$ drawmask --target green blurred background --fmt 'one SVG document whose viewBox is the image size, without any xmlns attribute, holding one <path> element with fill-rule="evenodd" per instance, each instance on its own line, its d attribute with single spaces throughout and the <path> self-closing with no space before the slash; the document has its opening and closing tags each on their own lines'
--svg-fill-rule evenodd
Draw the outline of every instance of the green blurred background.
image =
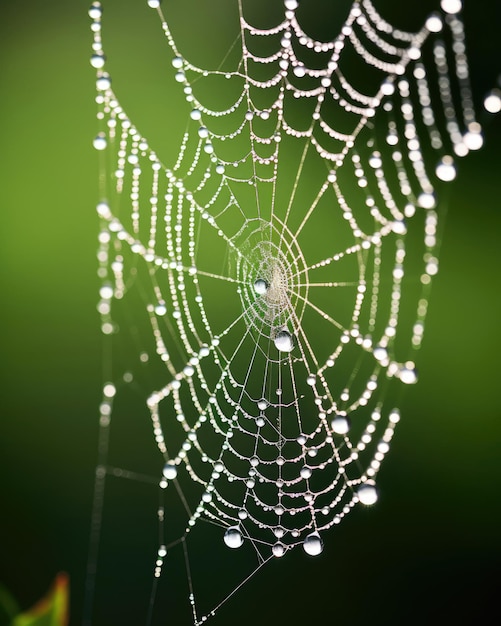
<svg viewBox="0 0 501 626">
<path fill-rule="evenodd" d="M 71 575 L 71 624 L 80 624 L 96 453 L 101 382 L 101 340 L 97 311 L 96 243 L 97 157 L 91 146 L 96 130 L 94 99 L 94 70 L 89 66 L 90 36 L 86 2 L 30 1 L 2 3 L 0 16 L 1 230 L 1 412 L 0 579 L 26 608 L 45 593 L 58 570 Z M 278 561 L 247 585 L 213 623 L 218 624 L 479 624 L 493 612 L 499 620 L 501 488 L 500 322 L 501 318 L 501 121 L 485 114 L 485 148 L 462 161 L 451 191 L 441 253 L 441 271 L 434 282 L 424 346 L 419 356 L 420 382 L 405 393 L 401 408 L 403 416 L 391 452 L 380 473 L 381 499 L 374 509 L 353 513 L 326 541 L 324 556 L 312 562 L 294 554 L 288 563 Z M 180 132 L 176 120 L 187 113 L 175 86 L 165 78 L 170 64 L 157 21 L 144 0 L 112 0 L 104 34 L 114 86 L 131 119 L 170 156 Z M 236 1 L 172 0 L 168 4 L 179 36 L 199 43 L 207 65 L 232 43 Z M 476 101 L 494 84 L 501 69 L 500 6 L 498 0 L 469 1 L 464 13 Z M 392 21 L 403 27 L 418 27 L 434 2 L 411 5 L 387 1 L 376 3 Z M 334 35 L 350 3 L 309 2 L 319 27 L 331 24 Z M 215 19 L 221 36 L 212 38 L 206 24 Z M 266 12 L 266 3 L 255 0 L 253 10 Z M 213 41 L 209 51 L 201 44 Z"/>
</svg>

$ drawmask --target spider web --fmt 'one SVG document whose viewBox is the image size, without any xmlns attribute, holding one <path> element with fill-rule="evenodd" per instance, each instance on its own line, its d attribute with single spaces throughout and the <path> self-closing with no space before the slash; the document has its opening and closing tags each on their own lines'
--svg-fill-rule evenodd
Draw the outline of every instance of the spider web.
<svg viewBox="0 0 501 626">
<path fill-rule="evenodd" d="M 459 1 L 446 0 L 417 33 L 403 32 L 383 19 L 369 0 L 354 2 L 336 39 L 317 42 L 302 29 L 297 1 L 285 0 L 281 21 L 260 29 L 247 22 L 244 3 L 239 0 L 240 30 L 237 42 L 217 69 L 199 68 L 183 56 L 159 2 L 151 0 L 147 4 L 156 11 L 172 62 L 171 80 L 184 92 L 189 120 L 174 164 L 164 164 L 154 149 L 154 139 L 144 137 L 121 106 L 111 86 L 101 39 L 102 4 L 95 2 L 90 9 L 100 131 L 93 142 L 101 157 L 99 277 L 102 281 L 98 308 L 107 345 L 87 595 L 87 621 L 91 621 L 93 596 L 107 585 L 100 577 L 99 543 L 123 542 L 107 517 L 108 490 L 126 510 L 127 498 L 115 484 L 126 482 L 157 493 L 157 504 L 145 503 L 156 545 L 149 553 L 153 582 L 142 621 L 150 625 L 161 612 L 161 586 L 170 552 L 181 551 L 194 625 L 204 623 L 262 565 L 300 546 L 312 557 L 322 552 L 324 538 L 354 507 L 377 502 L 376 479 L 399 420 L 398 394 L 401 387 L 418 381 L 414 357 L 422 342 L 431 281 L 438 270 L 439 217 L 435 187 L 456 178 L 455 160 L 482 146 L 482 133 L 474 114 Z M 243 550 L 249 557 L 250 569 L 200 610 L 192 571 L 201 551 L 195 531 L 220 544 L 220 551 Z M 152 453 L 144 462 L 143 446 Z"/>
</svg>

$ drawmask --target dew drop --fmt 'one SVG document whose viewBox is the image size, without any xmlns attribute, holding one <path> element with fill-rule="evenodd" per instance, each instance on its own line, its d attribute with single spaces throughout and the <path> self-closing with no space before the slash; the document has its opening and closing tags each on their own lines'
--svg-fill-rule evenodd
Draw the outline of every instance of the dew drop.
<svg viewBox="0 0 501 626">
<path fill-rule="evenodd" d="M 298 1 L 296 0 L 285 0 L 284 4 L 286 9 L 291 10 L 295 10 L 298 6 Z"/>
<path fill-rule="evenodd" d="M 474 130 L 469 130 L 463 137 L 463 141 L 467 148 L 473 151 L 477 150 L 481 148 L 483 144 L 483 137 L 479 128 Z"/>
<path fill-rule="evenodd" d="M 310 374 L 307 378 L 306 381 L 308 385 L 313 386 L 314 386 L 316 382 L 316 378 L 315 376 Z"/>
<path fill-rule="evenodd" d="M 241 547 L 243 543 L 243 538 L 242 534 L 237 526 L 229 527 L 225 532 L 224 537 L 224 541 L 227 546 L 234 549 Z"/>
<path fill-rule="evenodd" d="M 441 7 L 444 12 L 450 14 L 456 14 L 462 9 L 462 4 L 461 0 L 441 0 Z"/>
<path fill-rule="evenodd" d="M 435 207 L 436 205 L 435 197 L 434 197 L 433 193 L 422 192 L 418 197 L 418 202 L 419 206 L 426 209 L 430 209 Z"/>
<path fill-rule="evenodd" d="M 167 550 L 165 545 L 161 545 L 158 550 L 158 556 L 162 558 L 166 556 L 167 554 Z"/>
<path fill-rule="evenodd" d="M 102 10 L 100 5 L 98 2 L 94 2 L 89 9 L 88 13 L 91 18 L 94 19 L 98 19 L 100 18 L 102 14 Z"/>
<path fill-rule="evenodd" d="M 274 535 L 279 539 L 284 536 L 285 532 L 284 528 L 281 526 L 277 526 L 273 531 Z"/>
<path fill-rule="evenodd" d="M 395 89 L 393 82 L 389 81 L 386 81 L 382 83 L 381 88 L 381 92 L 385 95 L 391 95 L 394 93 Z"/>
<path fill-rule="evenodd" d="M 399 373 L 399 379 L 405 384 L 415 384 L 418 379 L 417 374 L 415 369 L 411 367 L 403 367 Z"/>
<path fill-rule="evenodd" d="M 348 417 L 339 415 L 332 419 L 331 423 L 331 427 L 334 433 L 341 435 L 344 435 L 348 433 L 350 429 L 350 422 Z"/>
<path fill-rule="evenodd" d="M 99 91 L 104 91 L 110 88 L 111 84 L 111 80 L 108 74 L 104 74 L 96 79 L 96 86 Z"/>
<path fill-rule="evenodd" d="M 318 533 L 314 532 L 306 536 L 303 542 L 303 547 L 306 553 L 312 556 L 316 556 L 320 554 L 323 550 L 323 542 Z"/>
<path fill-rule="evenodd" d="M 368 483 L 364 483 L 358 487 L 357 491 L 357 495 L 361 503 L 368 506 L 375 504 L 378 498 L 378 493 L 376 488 L 374 484 Z"/>
<path fill-rule="evenodd" d="M 148 6 L 155 9 L 160 7 L 161 1 L 162 0 L 148 0 Z"/>
<path fill-rule="evenodd" d="M 254 283 L 254 290 L 258 295 L 262 295 L 266 293 L 268 289 L 268 283 L 263 279 L 257 279 Z"/>
<path fill-rule="evenodd" d="M 376 346 L 373 351 L 373 355 L 376 360 L 380 362 L 385 361 L 388 357 L 388 353 L 386 349 L 384 347 L 380 346 Z"/>
<path fill-rule="evenodd" d="M 195 108 L 190 112 L 190 116 L 192 120 L 196 121 L 200 120 L 202 115 L 200 110 Z"/>
<path fill-rule="evenodd" d="M 91 66 L 95 68 L 96 69 L 100 69 L 104 66 L 105 62 L 105 56 L 101 54 L 95 54 L 91 56 L 90 62 Z"/>
<path fill-rule="evenodd" d="M 170 480 L 172 480 L 176 478 L 177 474 L 177 466 L 172 463 L 166 463 L 163 469 L 163 473 L 164 477 Z"/>
<path fill-rule="evenodd" d="M 276 348 L 281 352 L 291 352 L 294 347 L 293 337 L 289 332 L 285 330 L 281 330 L 276 334 L 274 341 Z"/>
<path fill-rule="evenodd" d="M 263 411 L 264 410 L 268 407 L 268 403 L 266 399 L 263 398 L 259 400 L 257 404 L 258 408 Z"/>
<path fill-rule="evenodd" d="M 300 471 L 300 474 L 302 478 L 307 479 L 311 477 L 312 473 L 312 471 L 310 467 L 308 466 L 303 466 Z"/>
<path fill-rule="evenodd" d="M 497 89 L 493 89 L 492 91 L 488 93 L 484 101 L 484 107 L 487 112 L 494 114 L 501 112 L 501 91 Z"/>
<path fill-rule="evenodd" d="M 442 20 L 439 14 L 433 13 L 435 14 L 430 15 L 425 24 L 425 25 L 429 32 L 437 33 L 442 30 Z"/>
<path fill-rule="evenodd" d="M 282 557 L 284 555 L 285 551 L 285 546 L 281 542 L 277 542 L 277 543 L 273 545 L 272 550 L 273 555 L 278 558 Z"/>
<path fill-rule="evenodd" d="M 451 156 L 447 155 L 442 158 L 435 171 L 436 176 L 445 182 L 448 182 L 456 178 L 456 169 L 454 165 L 454 160 Z"/>
<path fill-rule="evenodd" d="M 104 133 L 99 133 L 95 138 L 93 141 L 93 147 L 97 150 L 101 151 L 105 149 L 107 146 L 107 141 L 105 136 Z"/>
</svg>

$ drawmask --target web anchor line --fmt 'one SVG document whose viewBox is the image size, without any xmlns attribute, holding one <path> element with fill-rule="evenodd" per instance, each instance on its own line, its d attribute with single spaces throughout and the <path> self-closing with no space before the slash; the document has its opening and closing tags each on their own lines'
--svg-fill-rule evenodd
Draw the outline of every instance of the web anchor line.
<svg viewBox="0 0 501 626">
<path fill-rule="evenodd" d="M 120 578 L 113 566 L 99 579 L 98 573 L 117 560 L 116 547 L 104 540 L 114 516 L 113 498 L 149 522 L 152 518 L 147 489 L 159 490 L 158 536 L 142 535 L 145 568 L 153 566 L 153 583 L 141 606 L 147 606 L 146 623 L 152 625 L 162 609 L 162 586 L 173 573 L 164 560 L 171 548 L 182 547 L 190 617 L 194 626 L 204 624 L 266 564 L 300 547 L 309 556 L 321 555 L 332 531 L 357 506 L 373 506 L 378 498 L 377 478 L 401 416 L 398 407 L 401 387 L 418 382 L 416 361 L 424 336 L 430 286 L 439 269 L 439 230 L 443 214 L 442 189 L 457 176 L 456 161 L 482 146 L 483 136 L 473 105 L 460 0 L 442 0 L 440 12 L 433 13 L 415 33 L 397 29 L 377 11 L 371 0 L 354 1 L 338 34 L 326 42 L 304 29 L 298 0 L 275 0 L 282 8 L 281 17 L 267 27 L 254 27 L 246 14 L 246 0 L 234 0 L 237 13 L 229 51 L 213 70 L 190 62 L 189 42 L 174 34 L 168 3 L 144 2 L 157 14 L 172 67 L 167 80 L 184 95 L 186 105 L 175 122 L 185 129 L 174 164 L 165 164 L 159 147 L 129 117 L 112 86 L 102 40 L 103 3 L 94 1 L 89 10 L 93 38 L 91 64 L 95 68 L 98 132 L 92 143 L 100 156 L 98 277 L 101 281 L 98 306 L 107 357 L 100 408 L 100 437 L 90 544 L 84 625 L 104 608 L 95 587 Z M 218 559 L 244 558 L 248 548 L 254 558 L 243 578 L 238 566 L 230 590 L 217 591 L 222 600 L 208 611 L 199 600 L 204 582 L 197 556 L 200 537 L 217 542 Z M 487 106 L 496 109 L 494 91 Z M 217 86 L 208 98 L 210 80 Z"/>
</svg>

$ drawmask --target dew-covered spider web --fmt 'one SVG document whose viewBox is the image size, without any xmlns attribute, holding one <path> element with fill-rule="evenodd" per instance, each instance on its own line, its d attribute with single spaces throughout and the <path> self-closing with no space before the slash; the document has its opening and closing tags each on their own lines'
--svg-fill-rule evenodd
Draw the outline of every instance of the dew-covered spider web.
<svg viewBox="0 0 501 626">
<path fill-rule="evenodd" d="M 103 392 L 85 623 L 114 623 L 109 586 L 114 578 L 129 603 L 138 605 L 132 624 L 167 624 L 176 583 L 175 601 L 186 605 L 186 623 L 201 624 L 214 615 L 265 564 L 298 549 L 306 559 L 320 554 L 353 508 L 373 505 L 378 499 L 378 474 L 400 419 L 399 392 L 417 381 L 416 356 L 422 342 L 431 283 L 439 268 L 438 252 L 442 191 L 456 176 L 458 160 L 482 146 L 483 136 L 474 111 L 459 0 L 445 0 L 415 33 L 396 29 L 381 16 L 370 0 L 354 1 L 334 39 L 319 42 L 302 25 L 302 6 L 295 0 L 270 3 L 279 19 L 262 17 L 259 27 L 248 18 L 251 0 L 236 0 L 235 42 L 217 68 L 194 65 L 170 25 L 168 2 L 138 0 L 150 6 L 146 19 L 156 20 L 171 67 L 165 78 L 171 90 L 184 94 L 186 128 L 174 162 L 165 162 L 154 136 L 145 137 L 120 102 L 108 71 L 102 38 L 106 39 L 106 3 L 94 2 L 89 11 L 93 36 L 91 65 L 97 70 L 98 133 L 93 143 L 100 156 L 99 309 L 105 346 Z M 208 595 L 203 592 L 213 574 L 203 550 L 208 547 L 227 567 Z M 137 557 L 146 568 L 133 566 Z"/>
</svg>

